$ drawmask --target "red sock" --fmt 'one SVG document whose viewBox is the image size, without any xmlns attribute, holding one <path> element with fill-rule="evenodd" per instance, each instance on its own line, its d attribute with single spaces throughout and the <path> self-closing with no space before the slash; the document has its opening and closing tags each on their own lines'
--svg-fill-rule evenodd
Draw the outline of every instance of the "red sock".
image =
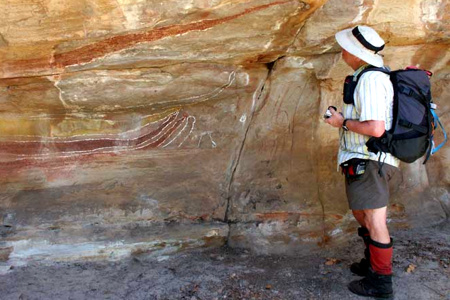
<svg viewBox="0 0 450 300">
<path fill-rule="evenodd" d="M 391 238 L 391 243 L 387 244 L 380 243 L 372 240 L 371 239 L 369 247 L 370 253 L 370 263 L 375 273 L 382 275 L 392 275 L 392 264 L 393 246 L 392 248 L 393 242 Z"/>
</svg>

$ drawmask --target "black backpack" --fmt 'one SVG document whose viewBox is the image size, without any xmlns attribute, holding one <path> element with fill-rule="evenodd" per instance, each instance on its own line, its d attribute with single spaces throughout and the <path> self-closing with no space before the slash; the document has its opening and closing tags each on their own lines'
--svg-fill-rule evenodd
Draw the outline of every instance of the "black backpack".
<svg viewBox="0 0 450 300">
<path fill-rule="evenodd" d="M 355 77 L 348 76 L 344 84 L 344 102 L 348 104 L 354 104 L 353 94 L 358 81 L 362 74 L 368 71 L 379 71 L 388 74 L 393 85 L 394 92 L 393 115 L 393 121 L 391 129 L 387 131 L 379 138 L 371 137 L 366 144 L 369 151 L 377 154 L 379 152 L 388 152 L 402 161 L 410 164 L 426 154 L 425 164 L 429 156 L 439 150 L 447 140 L 447 135 L 435 112 L 436 105 L 432 102 L 430 78 L 432 74 L 431 72 L 411 67 L 401 70 L 391 71 L 385 68 L 379 68 L 371 66 L 366 68 Z M 445 140 L 437 147 L 434 146 L 433 138 L 434 130 L 439 124 L 443 131 Z"/>
</svg>

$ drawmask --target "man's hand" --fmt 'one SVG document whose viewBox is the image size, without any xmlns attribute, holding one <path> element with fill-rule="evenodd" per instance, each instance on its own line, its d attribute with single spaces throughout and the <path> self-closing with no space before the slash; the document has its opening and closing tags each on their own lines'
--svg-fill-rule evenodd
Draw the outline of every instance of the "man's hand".
<svg viewBox="0 0 450 300">
<path fill-rule="evenodd" d="M 377 120 L 371 120 L 360 122 L 357 120 L 347 120 L 346 127 L 351 131 L 355 132 L 359 134 L 377 137 L 381 137 L 385 131 L 385 122 Z M 332 115 L 329 118 L 325 119 L 325 122 L 336 128 L 341 128 L 345 119 L 344 118 L 341 113 L 339 113 L 331 107 L 328 107 Z"/>
<path fill-rule="evenodd" d="M 325 119 L 325 122 L 336 128 L 341 128 L 343 124 L 344 120 L 344 117 L 339 113 L 331 107 L 329 107 L 329 109 L 332 115 L 329 118 Z"/>
</svg>

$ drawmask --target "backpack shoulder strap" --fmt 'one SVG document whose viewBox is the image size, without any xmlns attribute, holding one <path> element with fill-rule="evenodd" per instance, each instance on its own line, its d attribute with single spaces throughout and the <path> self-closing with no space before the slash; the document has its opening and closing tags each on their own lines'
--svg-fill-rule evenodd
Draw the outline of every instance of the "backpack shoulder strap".
<svg viewBox="0 0 450 300">
<path fill-rule="evenodd" d="M 369 71 L 378 71 L 384 73 L 388 75 L 390 75 L 391 71 L 386 67 L 382 67 L 368 66 L 357 75 L 357 82 L 363 74 Z"/>
<path fill-rule="evenodd" d="M 358 83 L 359 79 L 361 78 L 364 73 L 371 71 L 377 71 L 382 72 L 389 75 L 391 74 L 390 70 L 386 67 L 380 68 L 369 65 L 369 66 L 363 69 L 360 73 L 355 76 L 353 75 L 347 76 L 344 83 L 343 94 L 343 99 L 344 103 L 349 104 L 353 104 L 354 106 L 354 92 Z"/>
</svg>

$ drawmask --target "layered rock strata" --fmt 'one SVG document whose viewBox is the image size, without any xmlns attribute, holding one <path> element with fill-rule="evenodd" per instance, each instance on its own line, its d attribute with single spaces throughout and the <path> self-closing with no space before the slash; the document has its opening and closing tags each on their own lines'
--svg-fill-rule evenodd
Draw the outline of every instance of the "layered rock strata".
<svg viewBox="0 0 450 300">
<path fill-rule="evenodd" d="M 377 29 L 388 42 L 385 52 L 385 63 L 394 69 L 412 65 L 432 70 L 433 95 L 444 126 L 450 129 L 449 110 L 449 4 L 444 1 L 359 1 L 316 0 L 303 1 L 209 1 L 91 0 L 77 1 L 21 0 L 0 2 L 6 17 L 0 20 L 0 204 L 1 229 L 0 256 L 8 265 L 21 263 L 30 258 L 58 260 L 88 258 L 119 258 L 129 254 L 154 253 L 161 255 L 189 247 L 205 247 L 225 244 L 251 249 L 259 253 L 300 253 L 345 240 L 356 228 L 349 215 L 340 174 L 336 171 L 337 131 L 324 124 L 321 117 L 328 105 L 340 106 L 341 82 L 351 70 L 342 62 L 334 38 L 335 31 L 358 24 L 367 24 Z M 390 222 L 402 227 L 414 224 L 408 216 L 417 215 L 428 222 L 438 222 L 449 217 L 450 155 L 446 146 L 424 166 L 420 162 L 403 166 L 403 177 L 396 181 L 392 198 Z"/>
</svg>

